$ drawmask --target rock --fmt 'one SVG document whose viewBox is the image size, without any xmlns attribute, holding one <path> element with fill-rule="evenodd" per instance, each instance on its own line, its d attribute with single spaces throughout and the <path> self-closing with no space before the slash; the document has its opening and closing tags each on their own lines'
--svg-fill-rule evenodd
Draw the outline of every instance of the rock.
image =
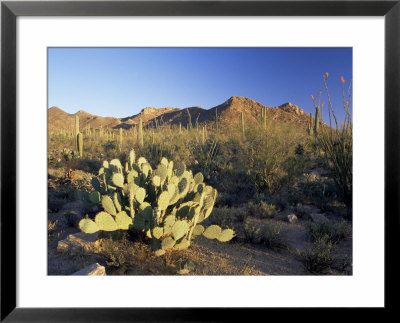
<svg viewBox="0 0 400 323">
<path fill-rule="evenodd" d="M 289 214 L 287 217 L 289 223 L 293 224 L 298 222 L 298 219 L 296 215 L 294 214 Z"/>
<path fill-rule="evenodd" d="M 313 213 L 309 214 L 309 215 L 312 221 L 316 223 L 320 223 L 329 222 L 328 218 L 323 214 L 316 213 Z"/>
<path fill-rule="evenodd" d="M 89 254 L 93 253 L 98 246 L 97 237 L 98 239 L 98 233 L 89 234 L 82 232 L 78 232 L 80 233 L 71 234 L 65 239 L 58 242 L 57 251 L 60 252 L 67 253 L 71 255 Z"/>
<path fill-rule="evenodd" d="M 99 263 L 95 263 L 74 273 L 71 275 L 76 275 L 95 276 L 106 276 L 105 267 L 98 264 Z"/>
</svg>

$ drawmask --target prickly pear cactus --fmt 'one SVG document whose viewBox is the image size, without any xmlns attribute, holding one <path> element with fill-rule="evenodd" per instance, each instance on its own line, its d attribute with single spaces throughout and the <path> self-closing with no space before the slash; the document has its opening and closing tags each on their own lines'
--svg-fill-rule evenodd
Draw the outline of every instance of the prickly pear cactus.
<svg viewBox="0 0 400 323">
<path fill-rule="evenodd" d="M 193 175 L 191 171 L 187 170 L 185 163 L 178 163 L 175 168 L 173 162 L 163 158 L 158 166 L 154 170 L 144 157 L 136 158 L 135 153 L 132 149 L 124 168 L 118 159 L 103 162 L 97 176 L 92 179 L 93 193 L 81 192 L 82 198 L 88 203 L 100 205 L 102 209 L 93 220 L 86 218 L 81 220 L 79 227 L 83 232 L 92 233 L 99 231 L 132 230 L 142 231 L 152 239 L 152 249 L 159 255 L 163 254 L 165 250 L 171 249 L 180 250 L 188 248 L 193 238 L 200 235 L 223 242 L 231 240 L 235 235 L 234 231 L 230 229 L 222 230 L 219 226 L 213 225 L 206 228 L 200 224 L 211 214 L 217 195 L 217 191 L 203 182 L 204 176 L 200 173 Z"/>
</svg>

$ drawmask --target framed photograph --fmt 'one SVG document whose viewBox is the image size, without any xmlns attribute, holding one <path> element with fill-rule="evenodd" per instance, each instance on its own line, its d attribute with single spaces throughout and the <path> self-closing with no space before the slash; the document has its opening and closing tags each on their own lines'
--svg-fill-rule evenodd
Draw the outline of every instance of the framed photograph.
<svg viewBox="0 0 400 323">
<path fill-rule="evenodd" d="M 7 322 L 28 321 L 82 322 L 87 320 L 112 321 L 235 321 L 236 312 L 276 308 L 369 308 L 392 309 L 394 301 L 388 293 L 396 286 L 393 257 L 396 253 L 394 236 L 398 234 L 399 94 L 399 27 L 400 3 L 394 1 L 11 1 L 1 1 L 1 321 Z"/>
</svg>

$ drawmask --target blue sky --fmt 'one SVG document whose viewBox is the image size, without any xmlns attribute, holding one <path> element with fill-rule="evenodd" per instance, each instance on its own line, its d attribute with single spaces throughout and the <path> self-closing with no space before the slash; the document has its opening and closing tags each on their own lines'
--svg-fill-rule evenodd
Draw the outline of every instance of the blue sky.
<svg viewBox="0 0 400 323">
<path fill-rule="evenodd" d="M 319 90 L 323 89 L 322 74 L 329 73 L 328 83 L 334 107 L 339 119 L 342 120 L 344 115 L 343 109 L 341 75 L 346 81 L 346 88 L 352 78 L 352 48 L 346 48 L 48 48 L 48 107 L 57 106 L 70 114 L 82 109 L 94 115 L 124 117 L 136 114 L 146 107 L 180 107 L 201 106 L 206 109 L 219 105 L 234 95 L 248 97 L 268 106 L 277 106 L 286 102 L 291 102 L 308 112 L 315 112 L 309 95 L 317 96 Z M 327 101 L 324 90 L 322 100 Z"/>
</svg>

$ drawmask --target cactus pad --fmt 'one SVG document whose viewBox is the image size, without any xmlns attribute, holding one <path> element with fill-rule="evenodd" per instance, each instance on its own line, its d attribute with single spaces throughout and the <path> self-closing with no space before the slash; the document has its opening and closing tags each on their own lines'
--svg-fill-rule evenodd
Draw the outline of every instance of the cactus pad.
<svg viewBox="0 0 400 323">
<path fill-rule="evenodd" d="M 199 184 L 203 182 L 204 178 L 203 174 L 199 172 L 194 176 L 194 180 L 196 184 Z"/>
<path fill-rule="evenodd" d="M 82 219 L 79 223 L 79 228 L 81 231 L 89 234 L 94 233 L 100 230 L 97 224 L 93 221 L 89 219 Z"/>
<path fill-rule="evenodd" d="M 133 224 L 131 216 L 130 218 L 125 211 L 122 211 L 118 213 L 115 218 L 115 221 L 120 229 L 124 230 L 128 230 L 131 226 Z"/>
<path fill-rule="evenodd" d="M 226 229 L 221 232 L 221 234 L 216 238 L 221 242 L 225 242 L 229 241 L 235 236 L 235 232 L 231 229 Z"/>
<path fill-rule="evenodd" d="M 165 191 L 160 194 L 160 195 L 157 202 L 158 202 L 158 210 L 166 210 L 168 206 L 170 200 L 170 196 L 168 192 L 169 191 Z"/>
<path fill-rule="evenodd" d="M 118 230 L 118 226 L 111 215 L 105 212 L 100 212 L 96 215 L 95 220 L 95 222 L 98 226 L 100 230 L 107 231 L 114 231 Z"/>
<path fill-rule="evenodd" d="M 124 178 L 123 174 L 119 173 L 114 173 L 112 176 L 112 182 L 114 186 L 121 188 L 124 186 Z"/>
<path fill-rule="evenodd" d="M 187 249 L 190 245 L 189 239 L 188 241 L 185 237 L 181 242 L 177 243 L 174 245 L 174 249 L 181 250 Z"/>
<path fill-rule="evenodd" d="M 114 204 L 112 200 L 109 196 L 105 195 L 104 195 L 101 202 L 102 204 L 102 206 L 106 212 L 114 216 L 117 214 Z"/>
<path fill-rule="evenodd" d="M 193 235 L 199 235 L 203 234 L 203 233 L 205 229 L 202 225 L 199 224 L 195 226 L 193 230 Z"/>
<path fill-rule="evenodd" d="M 163 228 L 161 227 L 154 227 L 152 231 L 152 236 L 157 239 L 159 239 L 163 236 L 164 232 Z"/>
<path fill-rule="evenodd" d="M 89 198 L 90 202 L 96 204 L 100 203 L 101 199 L 101 196 L 99 192 L 95 191 L 89 194 Z"/>
<path fill-rule="evenodd" d="M 189 228 L 189 226 L 187 222 L 185 221 L 176 221 L 172 228 L 173 239 L 178 240 L 184 236 L 188 232 Z"/>
<path fill-rule="evenodd" d="M 209 239 L 215 239 L 220 236 L 222 230 L 221 229 L 218 225 L 212 225 L 208 227 L 207 228 L 202 235 Z"/>
<path fill-rule="evenodd" d="M 154 186 L 159 187 L 161 184 L 161 180 L 160 176 L 156 175 L 152 178 L 152 182 Z"/>
<path fill-rule="evenodd" d="M 162 240 L 161 245 L 162 249 L 169 249 L 173 247 L 175 245 L 176 241 L 171 237 L 166 237 L 166 238 Z"/>
<path fill-rule="evenodd" d="M 138 187 L 135 193 L 135 196 L 136 200 L 140 203 L 138 204 L 142 204 L 145 198 L 146 194 L 146 190 L 144 188 L 140 187 Z"/>
</svg>

